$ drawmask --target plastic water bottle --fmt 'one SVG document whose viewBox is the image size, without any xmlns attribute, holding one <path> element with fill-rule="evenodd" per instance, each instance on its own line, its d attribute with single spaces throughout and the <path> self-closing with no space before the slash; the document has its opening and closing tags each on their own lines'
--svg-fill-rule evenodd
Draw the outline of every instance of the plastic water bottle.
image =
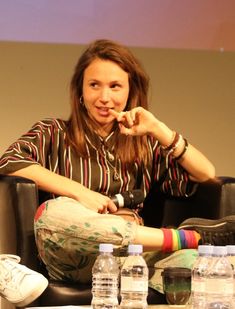
<svg viewBox="0 0 235 309">
<path fill-rule="evenodd" d="M 212 262 L 208 271 L 206 280 L 207 306 L 208 309 L 232 309 L 233 284 L 233 270 L 231 265 L 227 257 L 227 250 L 226 246 L 214 246 L 213 253 Z"/>
<path fill-rule="evenodd" d="M 121 270 L 121 302 L 120 307 L 123 309 L 131 308 L 138 309 L 142 309 L 147 308 L 148 304 L 147 305 L 148 285 L 148 268 L 144 259 L 142 256 L 143 249 L 142 245 L 128 245 L 128 256 L 125 261 Z"/>
<path fill-rule="evenodd" d="M 191 278 L 191 300 L 192 308 L 195 309 L 205 309 L 206 307 L 206 276 L 212 260 L 213 246 L 209 245 L 202 245 L 198 246 L 198 256 L 193 266 Z"/>
<path fill-rule="evenodd" d="M 229 261 L 232 266 L 233 270 L 233 295 L 232 304 L 232 308 L 235 308 L 235 245 L 228 245 L 226 246 L 227 248 L 227 256 Z"/>
<path fill-rule="evenodd" d="M 91 304 L 93 309 L 118 309 L 118 293 L 119 271 L 119 267 L 117 262 L 115 258 L 112 253 L 113 251 L 113 244 L 99 244 L 99 251 L 100 253 L 95 262 L 92 269 L 92 300 Z"/>
</svg>

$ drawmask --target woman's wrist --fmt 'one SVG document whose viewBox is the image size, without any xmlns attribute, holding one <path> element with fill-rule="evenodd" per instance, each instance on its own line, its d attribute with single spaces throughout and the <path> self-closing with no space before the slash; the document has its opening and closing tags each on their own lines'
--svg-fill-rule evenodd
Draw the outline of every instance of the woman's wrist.
<svg viewBox="0 0 235 309">
<path fill-rule="evenodd" d="M 165 146 L 162 146 L 162 149 L 166 152 L 167 156 L 171 155 L 174 159 L 179 160 L 184 156 L 188 148 L 188 142 L 186 138 L 183 138 L 183 136 L 177 132 L 173 132 L 172 137 L 171 143 Z"/>
<path fill-rule="evenodd" d="M 151 132 L 151 136 L 152 136 L 158 140 L 161 145 L 162 149 L 168 154 L 166 155 L 170 155 L 173 157 L 177 160 L 178 160 L 182 159 L 186 152 L 188 148 L 188 143 L 186 139 L 180 134 L 178 132 L 174 131 L 169 128 L 162 122 L 156 119 L 156 121 L 152 127 L 153 127 L 153 131 Z"/>
<path fill-rule="evenodd" d="M 150 135 L 158 140 L 160 144 L 164 147 L 168 147 L 173 141 L 175 136 L 175 131 L 173 131 L 165 125 L 166 124 L 158 120 L 156 120 L 156 122 L 151 126 L 152 130 L 150 133 Z"/>
<path fill-rule="evenodd" d="M 80 183 L 73 180 L 69 179 L 70 182 L 68 186 L 68 192 L 67 196 L 79 202 L 80 202 L 81 197 L 84 193 L 87 188 L 85 187 L 81 184 Z"/>
<path fill-rule="evenodd" d="M 186 138 L 183 138 L 183 142 L 184 142 L 183 148 L 179 149 L 177 153 L 175 155 L 174 153 L 174 157 L 177 161 L 178 160 L 182 159 L 186 152 L 188 148 L 188 142 Z"/>
</svg>

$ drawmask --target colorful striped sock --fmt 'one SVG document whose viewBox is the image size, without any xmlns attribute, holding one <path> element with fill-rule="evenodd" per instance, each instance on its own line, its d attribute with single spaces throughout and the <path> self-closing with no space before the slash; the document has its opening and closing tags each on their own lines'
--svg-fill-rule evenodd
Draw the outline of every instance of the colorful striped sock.
<svg viewBox="0 0 235 309">
<path fill-rule="evenodd" d="M 179 230 L 175 229 L 161 228 L 162 232 L 163 230 L 164 239 L 162 248 L 163 252 L 170 252 L 182 249 L 189 248 L 193 249 L 198 247 L 198 243 L 200 239 L 200 234 L 195 231 L 191 230 L 185 230 L 183 229 Z"/>
</svg>

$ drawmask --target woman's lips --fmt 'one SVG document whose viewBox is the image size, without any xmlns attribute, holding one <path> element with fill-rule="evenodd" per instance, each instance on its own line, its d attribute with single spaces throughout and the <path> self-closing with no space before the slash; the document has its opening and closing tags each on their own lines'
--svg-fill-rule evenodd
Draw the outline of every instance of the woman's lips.
<svg viewBox="0 0 235 309">
<path fill-rule="evenodd" d="M 98 114 L 102 116 L 109 116 L 110 115 L 109 112 L 110 108 L 106 107 L 97 107 Z"/>
</svg>

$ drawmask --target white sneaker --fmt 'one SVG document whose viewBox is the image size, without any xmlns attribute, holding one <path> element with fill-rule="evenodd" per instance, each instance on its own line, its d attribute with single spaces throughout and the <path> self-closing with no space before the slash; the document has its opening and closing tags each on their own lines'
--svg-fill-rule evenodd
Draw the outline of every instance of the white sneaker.
<svg viewBox="0 0 235 309">
<path fill-rule="evenodd" d="M 39 297 L 46 288 L 48 284 L 48 280 L 41 274 L 30 269 L 23 265 L 19 264 L 21 258 L 15 255 L 14 255 L 0 254 L 0 296 L 1 296 L 17 306 L 21 307 L 27 305 Z"/>
</svg>

